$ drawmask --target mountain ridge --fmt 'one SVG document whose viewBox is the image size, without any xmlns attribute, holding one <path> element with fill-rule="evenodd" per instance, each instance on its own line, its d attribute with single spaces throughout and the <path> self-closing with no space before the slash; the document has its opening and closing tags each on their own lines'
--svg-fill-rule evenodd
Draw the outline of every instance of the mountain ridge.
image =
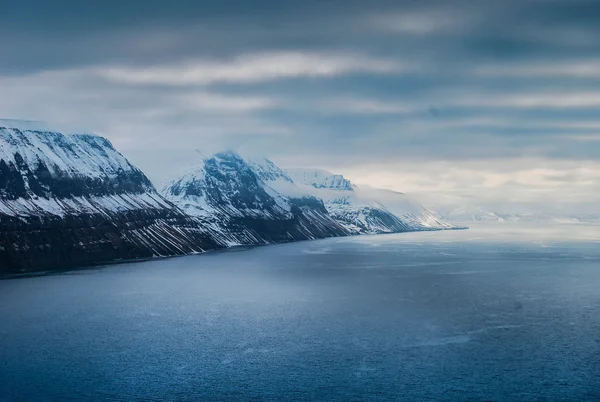
<svg viewBox="0 0 600 402">
<path fill-rule="evenodd" d="M 0 262 L 0 274 L 59 269 L 110 262 L 189 254 L 238 245 L 257 245 L 349 235 L 447 229 L 452 226 L 430 218 L 422 207 L 416 207 L 405 201 L 385 205 L 343 176 L 318 169 L 288 172 L 266 158 L 243 158 L 232 150 L 201 158 L 201 163 L 163 188 L 161 195 L 142 171 L 115 149 L 111 142 L 103 137 L 87 133 L 65 133 L 40 123 L 0 120 Z M 386 193 L 403 198 L 402 193 Z"/>
<path fill-rule="evenodd" d="M 289 211 L 291 205 L 300 200 L 309 201 L 313 205 L 322 205 L 321 213 L 325 212 L 350 234 L 396 233 L 409 231 L 450 229 L 455 227 L 436 218 L 423 208 L 403 199 L 404 207 L 400 215 L 396 214 L 374 198 L 367 196 L 364 190 L 353 184 L 342 175 L 332 173 L 319 169 L 282 169 L 265 157 L 244 158 L 231 150 L 223 153 L 218 153 L 204 161 L 204 168 L 199 168 L 196 173 L 188 173 L 166 186 L 163 194 L 182 209 L 193 215 L 206 217 L 217 214 L 217 210 L 221 209 L 217 203 L 206 198 L 195 198 L 194 189 L 183 198 L 179 197 L 180 193 L 179 187 L 183 180 L 189 188 L 198 180 L 203 183 L 201 187 L 208 188 L 214 174 L 207 177 L 206 167 L 215 163 L 211 161 L 234 160 L 245 169 L 245 174 L 254 173 L 255 179 L 249 185 L 256 191 L 263 192 L 274 199 L 274 203 L 281 206 L 282 210 Z M 386 192 L 397 197 L 404 197 L 404 193 Z M 227 205 L 227 199 L 219 199 Z"/>
<path fill-rule="evenodd" d="M 302 240 L 334 236 L 341 236 L 349 234 L 342 226 L 327 216 L 325 207 L 317 200 L 310 197 L 288 197 L 267 186 L 261 178 L 289 180 L 282 171 L 275 169 L 259 169 L 255 163 L 247 161 L 233 151 L 225 151 L 205 159 L 202 165 L 167 184 L 162 192 L 165 197 L 202 224 L 210 227 L 217 239 L 227 246 L 242 244 L 265 244 L 295 240 Z"/>
<path fill-rule="evenodd" d="M 7 124 L 5 120 L 0 126 L 0 262 L 0 272 L 21 272 L 34 270 L 61 269 L 125 259 L 146 258 L 193 253 L 219 247 L 214 241 L 197 227 L 189 217 L 158 194 L 144 173 L 131 164 L 103 137 L 87 134 L 67 134 L 42 128 L 38 125 Z"/>
<path fill-rule="evenodd" d="M 284 170 L 290 173 L 298 187 L 304 192 L 323 200 L 330 214 L 346 225 L 348 229 L 360 234 L 395 233 L 409 231 L 436 230 L 451 229 L 456 227 L 435 217 L 432 213 L 408 198 L 405 194 L 395 191 L 355 185 L 341 174 L 336 174 L 320 169 L 309 169 L 296 168 Z M 288 190 L 289 186 L 281 187 L 281 182 L 273 184 L 283 192 Z"/>
</svg>

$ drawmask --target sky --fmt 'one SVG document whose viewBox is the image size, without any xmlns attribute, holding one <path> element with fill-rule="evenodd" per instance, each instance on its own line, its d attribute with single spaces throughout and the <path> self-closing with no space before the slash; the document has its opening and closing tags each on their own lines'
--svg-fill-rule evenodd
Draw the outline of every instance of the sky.
<svg viewBox="0 0 600 402">
<path fill-rule="evenodd" d="M 74 131 L 90 131 L 106 136 L 122 153 L 148 173 L 158 186 L 207 155 L 225 149 L 266 156 L 283 167 L 318 167 L 344 174 L 353 181 L 415 194 L 431 207 L 480 206 L 499 209 L 596 212 L 600 201 L 600 2 L 594 0 L 412 1 L 394 0 L 280 0 L 158 1 L 0 0 L 0 117 L 48 121 Z"/>
</svg>

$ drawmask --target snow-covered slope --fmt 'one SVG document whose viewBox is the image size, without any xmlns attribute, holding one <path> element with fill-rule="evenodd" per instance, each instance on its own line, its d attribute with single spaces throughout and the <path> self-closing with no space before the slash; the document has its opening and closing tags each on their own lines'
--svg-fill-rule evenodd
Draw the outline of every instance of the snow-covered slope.
<svg viewBox="0 0 600 402">
<path fill-rule="evenodd" d="M 351 230 L 361 233 L 388 233 L 419 230 L 428 230 L 449 229 L 454 227 L 438 219 L 430 212 L 411 200 L 404 194 L 389 190 L 385 190 L 364 186 L 360 187 L 353 184 L 341 175 L 333 174 L 323 170 L 305 169 L 288 169 L 286 171 L 298 187 L 303 188 L 307 193 L 324 200 L 326 207 L 330 214 L 343 223 Z"/>
<path fill-rule="evenodd" d="M 168 184 L 163 191 L 164 196 L 198 221 L 201 226 L 209 228 L 212 236 L 222 244 L 228 246 L 242 244 L 261 244 L 347 235 L 348 231 L 336 221 L 330 217 L 321 201 L 309 196 L 284 195 L 266 183 L 271 182 L 281 182 L 294 186 L 290 178 L 274 165 L 260 165 L 247 161 L 234 152 L 222 152 L 204 160 L 201 165 L 191 170 L 186 174 Z"/>
<path fill-rule="evenodd" d="M 286 171 L 295 183 L 300 184 L 308 185 L 317 189 L 344 190 L 352 191 L 355 187 L 352 183 L 343 176 L 338 174 L 333 174 L 325 170 L 319 169 L 287 169 Z"/>
<path fill-rule="evenodd" d="M 223 152 L 206 159 L 196 168 L 168 185 L 164 191 L 164 197 L 158 194 L 144 173 L 133 165 L 104 138 L 91 134 L 69 134 L 36 122 L 0 120 L 0 263 L 0 273 L 63 268 L 120 260 L 184 254 L 239 244 L 262 244 L 367 233 L 384 233 L 447 228 L 451 227 L 408 200 L 403 194 L 358 187 L 343 177 L 319 170 L 284 171 L 267 159 L 245 159 L 232 152 Z"/>
<path fill-rule="evenodd" d="M 436 229 L 455 229 L 456 227 L 442 219 L 438 218 L 433 212 L 425 208 L 406 194 L 386 189 L 380 189 L 362 185 L 356 190 L 362 197 L 376 200 L 385 206 L 386 209 L 414 227 L 419 228 L 419 230 Z"/>
<path fill-rule="evenodd" d="M 157 194 L 147 177 L 115 150 L 108 140 L 92 134 L 65 134 L 41 124 L 0 119 L 0 262 L 0 272 L 8 272 L 60 268 L 124 259 L 145 258 L 153 256 L 183 254 L 217 246 L 188 216 Z"/>
</svg>

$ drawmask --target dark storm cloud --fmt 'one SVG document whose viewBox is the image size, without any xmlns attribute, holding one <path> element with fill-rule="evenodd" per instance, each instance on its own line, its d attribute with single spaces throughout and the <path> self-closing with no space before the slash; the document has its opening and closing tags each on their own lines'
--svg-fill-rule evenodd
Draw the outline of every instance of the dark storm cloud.
<svg viewBox="0 0 600 402">
<path fill-rule="evenodd" d="M 0 32 L 3 39 L 0 46 L 5 56 L 1 63 L 5 69 L 58 67 L 76 64 L 97 63 L 117 60 L 129 62 L 162 61 L 201 55 L 231 55 L 241 50 L 250 51 L 265 48 L 308 47 L 321 46 L 328 36 L 340 36 L 334 20 L 356 12 L 361 2 L 321 1 L 310 2 L 282 1 L 190 1 L 178 0 L 166 2 L 157 0 L 143 1 L 104 1 L 100 2 L 7 0 L 0 13 Z M 370 8 L 374 10 L 383 9 L 392 2 L 374 1 Z M 42 56 L 31 57 L 33 52 L 42 52 Z"/>
<path fill-rule="evenodd" d="M 361 50 L 400 57 L 419 57 L 447 64 L 459 64 L 481 60 L 498 60 L 553 56 L 558 53 L 575 56 L 599 51 L 595 40 L 600 32 L 600 16 L 598 3 L 593 1 L 432 1 L 394 1 L 374 0 L 367 3 L 361 0 L 297 1 L 260 0 L 256 1 L 123 1 L 109 0 L 98 2 L 60 0 L 56 1 L 4 0 L 0 10 L 0 50 L 3 55 L 0 65 L 4 71 L 52 68 L 117 61 L 128 63 L 162 62 L 184 58 L 210 55 L 223 56 L 267 49 L 335 49 Z"/>
</svg>

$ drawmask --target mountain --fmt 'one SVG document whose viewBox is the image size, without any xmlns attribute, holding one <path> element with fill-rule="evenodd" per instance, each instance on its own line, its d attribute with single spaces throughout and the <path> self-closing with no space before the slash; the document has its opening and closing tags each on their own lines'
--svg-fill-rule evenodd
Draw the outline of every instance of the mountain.
<svg viewBox="0 0 600 402">
<path fill-rule="evenodd" d="M 208 229 L 212 237 L 220 244 L 224 246 L 255 244 L 265 244 L 346 235 L 351 234 L 348 230 L 329 215 L 322 201 L 309 195 L 298 196 L 283 194 L 267 184 L 273 181 L 283 181 L 293 185 L 290 178 L 274 165 L 258 166 L 247 161 L 234 152 L 222 152 L 204 160 L 202 164 L 166 186 L 163 191 L 164 196 L 197 221 L 199 225 Z"/>
<path fill-rule="evenodd" d="M 480 208 L 468 208 L 460 207 L 443 214 L 442 218 L 454 222 L 515 222 L 519 220 L 519 216 L 515 214 L 509 214 L 487 210 Z"/>
<path fill-rule="evenodd" d="M 224 152 L 204 160 L 201 165 L 166 186 L 163 192 L 164 196 L 188 214 L 195 217 L 203 227 L 210 227 L 214 237 L 223 245 L 248 244 L 259 244 L 353 234 L 395 233 L 408 231 L 449 229 L 454 227 L 438 219 L 422 207 L 408 200 L 404 194 L 369 188 L 359 188 L 341 175 L 335 175 L 322 170 L 310 169 L 284 171 L 267 158 L 244 158 L 232 152 Z M 384 206 L 377 197 L 385 199 L 391 207 Z"/>
<path fill-rule="evenodd" d="M 104 138 L 90 134 L 66 134 L 36 122 L 0 120 L 0 262 L 0 273 L 66 268 L 112 261 L 184 254 L 219 247 L 193 220 L 157 193 L 144 173 L 131 164 Z"/>
<path fill-rule="evenodd" d="M 232 152 L 219 153 L 202 161 L 201 165 L 169 184 L 160 196 L 142 171 L 133 165 L 104 138 L 91 134 L 72 134 L 34 122 L 0 120 L 0 274 L 59 269 L 117 261 L 187 254 L 236 245 L 265 244 L 367 233 L 385 233 L 452 228 L 406 198 L 404 194 L 356 186 L 342 176 L 319 170 L 284 171 L 267 159 L 245 159 Z"/>
<path fill-rule="evenodd" d="M 351 231 L 362 234 L 393 233 L 411 231 L 450 229 L 455 227 L 437 218 L 430 212 L 415 202 L 409 199 L 405 194 L 393 191 L 355 185 L 341 175 L 333 174 L 323 170 L 307 169 L 288 169 L 286 171 L 295 184 L 307 193 L 322 199 L 327 209 L 331 215 L 346 226 Z"/>
<path fill-rule="evenodd" d="M 357 188 L 353 184 L 342 175 L 337 174 L 333 174 L 325 170 L 319 169 L 288 169 L 287 172 L 290 177 L 298 184 L 311 186 L 317 189 L 323 189 L 345 191 L 353 191 Z"/>
</svg>

